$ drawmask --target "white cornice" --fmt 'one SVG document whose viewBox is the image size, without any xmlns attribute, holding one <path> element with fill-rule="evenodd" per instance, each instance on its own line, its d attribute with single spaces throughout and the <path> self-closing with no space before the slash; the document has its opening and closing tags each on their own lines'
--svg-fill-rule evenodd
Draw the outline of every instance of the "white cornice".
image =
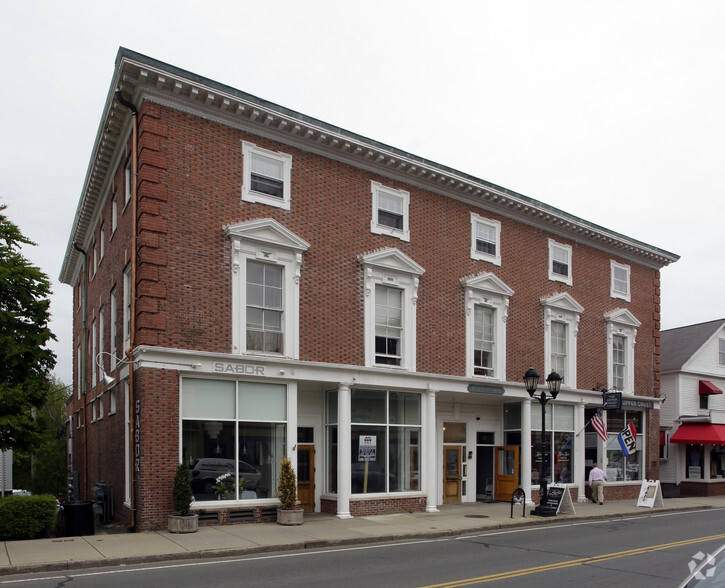
<svg viewBox="0 0 725 588">
<path fill-rule="evenodd" d="M 147 100 L 300 148 L 371 172 L 450 197 L 607 252 L 646 266 L 657 269 L 677 261 L 678 256 L 608 230 L 532 199 L 479 179 L 256 98 L 234 89 L 123 49 L 119 53 L 113 84 L 109 93 L 94 147 L 61 274 L 61 282 L 69 283 L 79 256 L 71 244 L 83 239 L 108 174 L 113 172 L 111 166 L 130 115 L 113 97 L 117 88 L 133 98 L 138 107 Z"/>
</svg>

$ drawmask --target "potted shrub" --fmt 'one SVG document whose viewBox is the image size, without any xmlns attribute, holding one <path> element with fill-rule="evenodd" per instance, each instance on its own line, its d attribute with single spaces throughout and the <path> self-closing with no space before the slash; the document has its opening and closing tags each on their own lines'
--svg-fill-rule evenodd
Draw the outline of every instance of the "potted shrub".
<svg viewBox="0 0 725 588">
<path fill-rule="evenodd" d="M 189 469 L 184 463 L 177 465 L 174 481 L 172 496 L 174 508 L 178 513 L 178 515 L 169 515 L 168 528 L 169 532 L 178 533 L 189 533 L 198 531 L 198 514 L 190 514 L 190 508 L 193 498 Z"/>
<path fill-rule="evenodd" d="M 281 468 L 278 480 L 277 491 L 277 495 L 281 504 L 277 511 L 277 523 L 283 525 L 302 525 L 304 510 L 297 507 L 297 493 L 296 476 L 289 459 L 283 455 L 281 462 Z"/>
</svg>

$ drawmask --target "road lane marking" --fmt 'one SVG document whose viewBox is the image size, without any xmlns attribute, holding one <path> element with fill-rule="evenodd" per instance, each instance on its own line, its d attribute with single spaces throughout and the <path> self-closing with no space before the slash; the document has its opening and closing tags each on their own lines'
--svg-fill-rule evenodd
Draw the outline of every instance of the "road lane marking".
<svg viewBox="0 0 725 588">
<path fill-rule="evenodd" d="M 606 554 L 529 568 L 508 571 L 490 575 L 464 579 L 426 586 L 420 588 L 454 588 L 519 577 L 539 573 L 558 570 L 572 567 L 593 564 L 625 557 L 630 557 L 663 550 L 716 540 L 725 538 L 725 534 L 720 534 L 709 536 L 679 541 L 618 552 Z"/>
</svg>

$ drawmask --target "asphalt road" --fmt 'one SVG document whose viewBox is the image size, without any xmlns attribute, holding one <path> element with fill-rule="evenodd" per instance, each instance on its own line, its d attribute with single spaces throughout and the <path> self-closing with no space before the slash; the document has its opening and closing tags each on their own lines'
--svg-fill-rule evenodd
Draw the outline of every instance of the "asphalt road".
<svg viewBox="0 0 725 588">
<path fill-rule="evenodd" d="M 114 588 L 132 586 L 161 588 L 175 586 L 252 586 L 256 588 L 314 586 L 354 588 L 409 587 L 432 587 L 447 588 L 484 585 L 553 587 L 570 586 L 593 588 L 603 586 L 632 585 L 638 588 L 676 586 L 689 574 L 688 564 L 699 553 L 712 552 L 725 542 L 725 508 L 702 511 L 656 514 L 620 520 L 586 521 L 562 525 L 551 525 L 495 531 L 474 535 L 425 540 L 261 554 L 246 557 L 162 563 L 5 577 L 0 578 L 0 586 L 13 585 Z"/>
</svg>

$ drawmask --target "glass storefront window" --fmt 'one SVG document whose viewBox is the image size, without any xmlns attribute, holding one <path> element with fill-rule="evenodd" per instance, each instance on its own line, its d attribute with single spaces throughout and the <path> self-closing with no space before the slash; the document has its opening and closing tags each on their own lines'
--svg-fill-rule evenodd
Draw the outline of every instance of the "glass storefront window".
<svg viewBox="0 0 725 588">
<path fill-rule="evenodd" d="M 286 453 L 286 419 L 287 391 L 284 385 L 183 378 L 182 383 L 182 454 L 184 462 L 189 464 L 194 497 L 197 501 L 214 500 L 239 500 L 263 498 L 273 498 L 281 456 Z"/>
<path fill-rule="evenodd" d="M 704 445 L 699 445 L 687 444 L 685 452 L 686 456 L 686 478 L 691 479 L 704 479 Z"/>
<path fill-rule="evenodd" d="M 402 392 L 356 389 L 351 391 L 351 489 L 353 494 L 418 491 L 420 486 L 421 398 L 419 394 Z M 326 404 L 326 492 L 337 493 L 337 413 L 337 392 L 328 392 Z"/>
<path fill-rule="evenodd" d="M 725 473 L 725 447 L 719 446 L 711 446 L 710 465 L 710 479 L 722 479 Z"/>
<path fill-rule="evenodd" d="M 609 410 L 607 414 L 607 424 L 608 440 L 606 445 L 607 459 L 607 476 L 609 481 L 634 481 L 643 479 L 642 457 L 644 452 L 643 419 L 643 413 L 638 411 Z M 634 423 L 636 434 L 636 452 L 625 457 L 618 440 L 618 435 L 630 422 Z"/>
<path fill-rule="evenodd" d="M 543 451 L 547 480 L 556 483 L 572 483 L 574 479 L 574 466 L 573 457 L 575 436 L 574 431 L 574 406 L 549 403 L 546 407 L 546 437 Z M 541 405 L 532 403 L 531 408 L 532 431 L 531 435 L 532 453 L 532 485 L 540 484 L 540 460 L 542 456 L 541 435 Z"/>
</svg>

